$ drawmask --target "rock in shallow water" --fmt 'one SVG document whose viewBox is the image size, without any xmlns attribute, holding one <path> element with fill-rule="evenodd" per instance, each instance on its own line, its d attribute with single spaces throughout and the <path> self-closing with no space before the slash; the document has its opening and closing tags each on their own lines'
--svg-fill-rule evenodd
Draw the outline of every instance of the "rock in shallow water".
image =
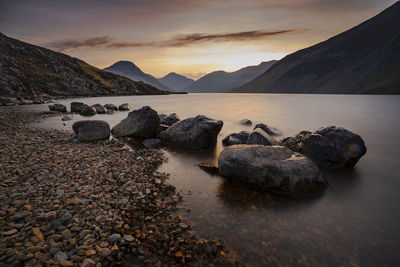
<svg viewBox="0 0 400 267">
<path fill-rule="evenodd" d="M 247 140 L 247 144 L 256 144 L 268 146 L 271 145 L 278 145 L 278 141 L 276 140 L 271 136 L 260 128 L 257 128 L 253 130 L 253 131 L 249 136 Z"/>
<path fill-rule="evenodd" d="M 180 116 L 175 113 L 173 113 L 169 115 L 161 114 L 159 115 L 160 121 L 160 123 L 166 125 L 170 126 L 179 121 L 181 121 L 181 120 Z"/>
<path fill-rule="evenodd" d="M 250 134 L 250 133 L 246 131 L 242 131 L 239 133 L 233 133 L 225 137 L 222 142 L 224 144 L 222 145 L 228 146 L 240 144 L 246 144 L 248 138 Z"/>
<path fill-rule="evenodd" d="M 83 107 L 80 113 L 80 115 L 85 116 L 92 116 L 96 114 L 96 109 L 93 107 L 86 106 L 84 107 Z"/>
<path fill-rule="evenodd" d="M 267 124 L 259 123 L 254 128 L 254 130 L 258 128 L 262 129 L 264 131 L 269 134 L 269 135 L 274 136 L 282 135 L 282 131 L 274 127 L 266 125 Z"/>
<path fill-rule="evenodd" d="M 131 109 L 130 104 L 126 103 L 119 105 L 118 109 L 120 110 L 118 111 L 129 111 Z"/>
<path fill-rule="evenodd" d="M 367 149 L 362 138 L 359 135 L 352 132 L 341 127 L 331 126 L 321 128 L 314 132 L 303 131 L 295 136 L 286 138 L 281 141 L 281 145 L 285 146 L 310 158 L 321 168 L 331 169 L 350 168 L 354 166 L 362 156 L 366 153 Z"/>
<path fill-rule="evenodd" d="M 160 122 L 157 112 L 147 105 L 141 108 L 133 111 L 129 113 L 127 118 L 123 120 L 112 129 L 112 134 L 117 137 L 122 137 L 126 136 L 140 138 L 150 138 L 156 135 Z"/>
<path fill-rule="evenodd" d="M 64 113 L 67 112 L 67 109 L 65 105 L 59 104 L 55 104 L 53 105 L 49 105 L 49 110 L 51 111 L 55 111 Z"/>
<path fill-rule="evenodd" d="M 244 119 L 239 122 L 241 125 L 252 125 L 252 121 L 248 119 Z"/>
<path fill-rule="evenodd" d="M 96 112 L 96 113 L 101 114 L 105 114 L 107 111 L 107 109 L 103 106 L 100 104 L 96 104 L 91 106 L 91 107 L 95 108 Z"/>
<path fill-rule="evenodd" d="M 160 139 L 147 139 L 143 141 L 143 145 L 148 148 L 153 148 L 157 149 L 161 147 L 162 145 L 162 143 Z"/>
<path fill-rule="evenodd" d="M 166 144 L 186 149 L 197 150 L 206 149 L 212 147 L 217 141 L 217 136 L 223 126 L 223 122 L 219 120 L 218 121 L 202 115 L 199 115 L 195 117 L 183 120 L 176 123 L 166 130 L 160 133 L 160 139 Z"/>
<path fill-rule="evenodd" d="M 110 127 L 108 123 L 104 121 L 98 120 L 87 120 L 85 121 L 79 121 L 74 123 L 72 127 L 79 141 L 84 142 L 96 141 L 101 140 L 105 140 L 109 139 L 110 135 Z"/>
<path fill-rule="evenodd" d="M 73 102 L 70 104 L 71 112 L 76 113 L 81 113 L 82 109 L 89 106 L 81 102 Z"/>
<path fill-rule="evenodd" d="M 321 173 L 316 165 L 308 158 L 285 147 L 279 146 L 247 145 L 235 145 L 225 148 L 219 155 L 218 162 L 220 174 L 225 178 L 246 184 L 259 190 L 291 195 L 299 195 L 320 192 L 324 190 L 328 185 L 328 181 Z"/>
</svg>

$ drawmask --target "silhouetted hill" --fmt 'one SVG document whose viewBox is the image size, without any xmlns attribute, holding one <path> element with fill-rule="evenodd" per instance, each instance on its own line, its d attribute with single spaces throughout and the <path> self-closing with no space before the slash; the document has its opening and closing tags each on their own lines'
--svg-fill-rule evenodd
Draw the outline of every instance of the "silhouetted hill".
<svg viewBox="0 0 400 267">
<path fill-rule="evenodd" d="M 234 72 L 216 71 L 208 74 L 204 76 L 187 87 L 182 90 L 189 92 L 228 92 L 233 89 L 248 82 L 252 80 L 258 76 L 263 73 L 273 65 L 277 61 L 273 60 L 274 61 L 263 62 L 256 66 L 250 66 L 246 67 Z"/>
<path fill-rule="evenodd" d="M 161 83 L 158 79 L 151 75 L 143 72 L 143 71 L 132 62 L 128 61 L 119 61 L 108 67 L 103 69 L 103 70 L 116 74 L 121 75 L 135 81 L 141 81 L 152 85 L 160 89 L 165 90 L 171 91 L 172 90 L 165 85 Z"/>
<path fill-rule="evenodd" d="M 318 44 L 291 54 L 279 61 L 270 69 L 252 81 L 232 91 L 234 92 L 259 92 L 282 93 L 332 93 L 349 94 L 353 93 L 362 94 L 400 94 L 400 1 L 396 3 L 376 16 L 347 31 Z"/>
<path fill-rule="evenodd" d="M 161 78 L 159 78 L 159 81 L 162 83 L 175 91 L 182 91 L 187 87 L 195 81 L 182 75 L 178 74 L 174 72 L 172 72 L 167 75 Z"/>
<path fill-rule="evenodd" d="M 167 92 L 158 89 L 148 84 L 131 81 L 130 79 L 101 70 L 90 65 L 79 59 L 38 46 L 26 43 L 6 36 L 0 33 L 0 96 L 31 98 L 47 95 L 52 96 L 94 96 L 117 95 L 154 94 L 167 94 Z"/>
</svg>

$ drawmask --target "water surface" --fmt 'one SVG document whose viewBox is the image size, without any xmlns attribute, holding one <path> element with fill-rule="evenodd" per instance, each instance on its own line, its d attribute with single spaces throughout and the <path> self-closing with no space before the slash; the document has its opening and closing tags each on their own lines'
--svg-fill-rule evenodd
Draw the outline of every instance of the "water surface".
<svg viewBox="0 0 400 267">
<path fill-rule="evenodd" d="M 254 266 L 272 265 L 365 266 L 398 266 L 400 259 L 400 177 L 399 173 L 400 157 L 400 96 L 319 95 L 251 94 L 191 94 L 187 95 L 114 97 L 90 98 L 58 101 L 68 106 L 73 101 L 80 101 L 90 104 L 101 104 L 112 103 L 116 105 L 127 102 L 135 109 L 148 104 L 160 113 L 178 113 L 183 119 L 200 114 L 225 121 L 215 149 L 201 153 L 190 153 L 179 151 L 165 151 L 169 161 L 161 166 L 160 170 L 171 174 L 171 182 L 185 196 L 178 211 L 192 225 L 200 238 L 221 238 L 236 252 L 239 259 Z M 352 171 L 325 172 L 331 185 L 323 195 L 311 198 L 289 199 L 266 193 L 259 193 L 231 183 L 220 177 L 208 174 L 197 167 L 198 162 L 215 162 L 219 153 L 223 148 L 221 141 L 228 134 L 243 130 L 251 130 L 252 126 L 242 126 L 238 122 L 244 118 L 251 119 L 254 124 L 262 122 L 280 129 L 285 133 L 281 138 L 297 133 L 302 130 L 314 130 L 322 126 L 335 125 L 344 127 L 361 135 L 369 150 Z M 74 121 L 84 119 L 79 115 L 73 115 L 73 119 L 64 126 L 59 117 L 46 120 L 42 126 L 69 129 Z M 113 126 L 128 115 L 125 111 L 110 115 L 96 115 L 89 118 L 106 120 Z M 44 109 L 47 105 L 37 105 L 23 108 Z"/>
</svg>

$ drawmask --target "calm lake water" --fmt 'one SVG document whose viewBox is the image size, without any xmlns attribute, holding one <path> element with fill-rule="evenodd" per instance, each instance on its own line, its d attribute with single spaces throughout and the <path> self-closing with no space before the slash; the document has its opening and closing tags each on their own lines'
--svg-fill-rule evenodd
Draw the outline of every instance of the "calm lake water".
<svg viewBox="0 0 400 267">
<path fill-rule="evenodd" d="M 58 101 L 69 106 L 71 101 L 80 101 L 88 104 L 129 103 L 135 109 L 148 104 L 160 113 L 177 113 L 183 118 L 202 114 L 225 121 L 215 149 L 202 153 L 188 153 L 177 151 L 165 151 L 169 161 L 161 166 L 160 171 L 171 173 L 170 181 L 184 196 L 178 212 L 193 226 L 199 238 L 221 238 L 236 252 L 239 259 L 252 266 L 278 265 L 345 266 L 400 266 L 400 256 L 400 96 L 319 95 L 251 94 L 190 94 L 188 95 L 109 97 L 90 98 Z M 291 199 L 254 191 L 232 184 L 220 177 L 209 175 L 197 167 L 197 163 L 204 162 L 214 163 L 222 148 L 221 140 L 230 133 L 245 130 L 251 130 L 252 126 L 243 126 L 238 123 L 243 118 L 251 119 L 254 125 L 261 122 L 281 129 L 284 134 L 281 138 L 295 134 L 302 130 L 314 130 L 322 126 L 335 125 L 344 127 L 361 135 L 366 144 L 368 151 L 352 171 L 325 172 L 331 186 L 320 197 Z M 73 115 L 74 120 L 63 125 L 59 116 L 46 120 L 41 126 L 70 129 L 74 121 L 84 119 L 79 115 Z M 113 126 L 127 116 L 127 112 L 119 112 L 112 115 L 96 115 L 90 118 L 106 120 Z M 37 105 L 22 108 L 47 109 L 47 105 Z"/>
</svg>

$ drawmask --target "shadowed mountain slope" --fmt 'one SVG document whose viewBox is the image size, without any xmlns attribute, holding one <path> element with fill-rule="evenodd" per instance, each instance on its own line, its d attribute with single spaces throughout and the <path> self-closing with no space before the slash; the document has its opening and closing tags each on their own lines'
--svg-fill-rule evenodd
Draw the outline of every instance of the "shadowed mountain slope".
<svg viewBox="0 0 400 267">
<path fill-rule="evenodd" d="M 178 74 L 174 72 L 172 72 L 167 75 L 161 78 L 159 78 L 159 81 L 164 84 L 170 88 L 175 91 L 181 91 L 185 88 L 187 87 L 195 81 L 182 75 Z"/>
</svg>

